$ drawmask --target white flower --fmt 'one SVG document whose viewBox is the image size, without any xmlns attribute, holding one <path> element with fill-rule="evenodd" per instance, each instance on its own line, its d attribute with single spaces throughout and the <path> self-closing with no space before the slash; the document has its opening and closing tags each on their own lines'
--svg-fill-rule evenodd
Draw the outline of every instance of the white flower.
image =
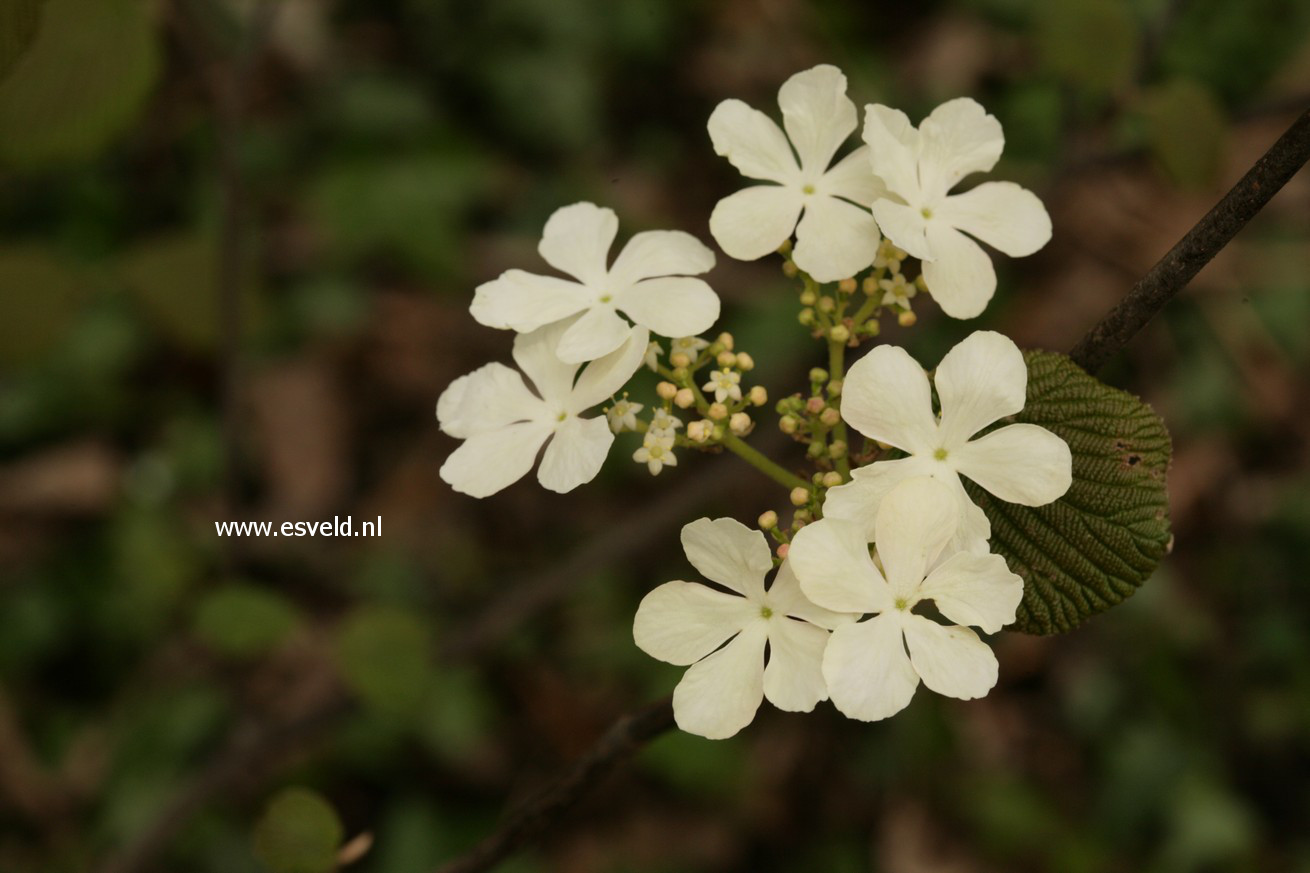
<svg viewBox="0 0 1310 873">
<path fill-rule="evenodd" d="M 958 522 L 952 495 L 947 486 L 928 478 L 915 478 L 889 492 L 878 513 L 874 539 L 883 571 L 870 558 L 865 533 L 855 524 L 839 519 L 823 519 L 798 531 L 787 556 L 804 592 L 814 603 L 843 612 L 875 615 L 870 619 L 836 628 L 825 652 L 821 669 L 834 705 L 849 717 L 869 721 L 886 718 L 907 706 L 920 680 L 937 693 L 962 699 L 983 697 L 996 683 L 998 667 L 992 651 L 967 624 L 992 633 L 1014 620 L 1024 584 L 999 555 L 958 552 L 938 562 Z M 946 626 L 912 612 L 917 603 L 928 600 L 955 626 Z"/>
<path fill-rule="evenodd" d="M 1024 409 L 1028 371 L 1021 352 L 1011 340 L 996 332 L 975 332 L 949 351 L 936 370 L 934 379 L 941 406 L 940 420 L 933 414 L 930 384 L 921 366 L 897 346 L 878 346 L 851 367 L 844 381 L 840 411 L 843 419 L 863 435 L 905 451 L 910 457 L 870 464 L 852 471 L 852 481 L 827 492 L 824 515 L 854 521 L 871 537 L 881 501 L 900 481 L 926 475 L 946 483 L 954 493 L 960 518 L 954 548 L 986 552 L 991 527 L 984 513 L 970 500 L 960 480 L 961 474 L 1002 500 L 1029 506 L 1045 505 L 1061 497 L 1071 485 L 1071 453 L 1063 439 L 1034 424 L 1011 424 L 973 440 L 969 439 L 983 428 Z"/>
<path fill-rule="evenodd" d="M 597 359 L 624 344 L 631 330 L 619 312 L 658 335 L 679 336 L 706 331 L 719 316 L 719 298 L 703 280 L 689 277 L 708 271 L 715 264 L 714 252 L 689 234 L 679 231 L 650 231 L 634 234 L 610 267 L 606 257 L 618 230 L 614 211 L 584 202 L 561 208 L 549 217 L 538 250 L 548 264 L 578 280 L 574 281 L 511 270 L 478 288 L 470 310 L 477 321 L 490 327 L 529 331 L 582 313 L 561 336 L 556 352 L 561 360 L 575 364 Z"/>
<path fill-rule="evenodd" d="M 685 336 L 670 340 L 670 356 L 680 353 L 684 354 L 693 361 L 697 359 L 699 352 L 709 346 L 709 341 L 697 336 Z"/>
<path fill-rule="evenodd" d="M 674 665 L 691 665 L 672 695 L 675 719 L 682 730 L 712 739 L 728 738 L 750 723 L 764 696 L 781 710 L 810 711 L 827 696 L 820 665 L 829 630 L 853 619 L 815 606 L 804 597 L 788 564 L 784 562 L 767 592 L 763 583 L 773 566 L 766 536 L 733 520 L 702 518 L 682 528 L 682 543 L 688 559 L 703 576 L 736 593 L 728 594 L 698 583 L 671 581 L 650 592 L 639 605 L 634 624 L 634 639 L 643 652 Z M 765 643 L 771 653 L 765 666 Z"/>
<path fill-rule="evenodd" d="M 638 462 L 646 464 L 651 475 L 658 475 L 665 466 L 673 467 L 677 465 L 677 459 L 673 452 L 675 437 L 672 431 L 666 432 L 662 431 L 648 430 L 645 435 L 642 446 L 634 452 L 633 459 Z"/>
<path fill-rule="evenodd" d="M 890 239 L 883 239 L 873 262 L 873 267 L 877 269 L 889 268 L 894 272 L 899 272 L 901 263 L 906 259 L 907 253 L 898 248 Z"/>
<path fill-rule="evenodd" d="M 872 212 L 884 234 L 900 248 L 921 259 L 924 282 L 945 313 L 956 318 L 970 318 L 980 314 L 995 291 L 996 277 L 989 255 L 964 232 L 1014 257 L 1036 253 L 1051 237 L 1051 221 L 1043 205 L 1033 193 L 1011 182 L 987 182 L 959 195 L 947 194 L 965 175 L 991 170 L 1002 152 L 1004 141 L 1000 123 L 971 98 L 958 98 L 938 106 L 916 130 L 901 111 L 881 105 L 867 105 L 863 137 L 870 148 L 871 166 L 893 196 L 873 203 Z"/>
<path fill-rule="evenodd" d="M 659 432 L 667 434 L 673 434 L 678 429 L 683 427 L 683 421 L 663 408 L 657 408 L 653 413 L 649 429 L 651 431 Z"/>
<path fill-rule="evenodd" d="M 658 371 L 659 361 L 659 357 L 663 354 L 663 350 L 658 342 L 652 340 L 648 345 L 643 361 L 644 365 L 653 372 Z"/>
<path fill-rule="evenodd" d="M 710 374 L 709 381 L 702 386 L 702 390 L 714 393 L 715 401 L 721 403 L 730 398 L 734 401 L 740 401 L 742 397 L 740 386 L 741 374 L 728 368 L 714 371 Z"/>
<path fill-rule="evenodd" d="M 645 407 L 641 404 L 633 403 L 625 398 L 619 400 L 605 412 L 607 417 L 611 431 L 617 435 L 625 430 L 634 432 L 637 428 L 637 414 Z"/>
<path fill-rule="evenodd" d="M 790 77 L 778 93 L 787 135 L 768 116 L 738 100 L 725 100 L 714 110 L 707 125 L 716 153 L 727 158 L 744 176 L 777 184 L 749 187 L 718 202 L 709 221 L 712 235 L 727 254 L 740 260 L 754 260 L 775 251 L 795 232 L 794 262 L 821 283 L 851 277 L 871 264 L 881 236 L 868 207 L 886 192 L 870 170 L 867 148 L 861 147 L 830 168 L 833 156 L 857 126 L 857 108 L 846 95 L 846 77 L 835 67 L 823 64 Z"/>
<path fill-rule="evenodd" d="M 554 350 L 570 323 L 564 322 L 516 337 L 512 357 L 532 384 L 532 392 L 518 371 L 494 362 L 456 380 L 441 394 L 436 412 L 442 431 L 465 441 L 450 455 L 440 469 L 440 476 L 456 490 L 474 497 L 484 497 L 504 489 L 530 471 L 540 449 L 548 442 L 537 475 L 544 488 L 563 493 L 595 478 L 614 439 L 603 416 L 583 420 L 579 414 L 611 397 L 638 369 L 649 337 L 646 328 L 628 329 L 628 339 L 614 352 L 585 366 L 575 382 L 580 365 L 559 361 Z"/>
<path fill-rule="evenodd" d="M 889 277 L 879 280 L 879 287 L 885 292 L 880 305 L 887 306 L 898 306 L 908 311 L 911 307 L 909 300 L 917 294 L 917 288 L 913 282 L 907 282 L 903 274 L 898 272 Z"/>
</svg>

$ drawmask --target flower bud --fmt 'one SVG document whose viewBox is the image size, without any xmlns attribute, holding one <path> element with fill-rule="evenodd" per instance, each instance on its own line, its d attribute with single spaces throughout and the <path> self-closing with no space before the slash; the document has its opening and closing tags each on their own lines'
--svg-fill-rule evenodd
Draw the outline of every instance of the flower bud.
<svg viewBox="0 0 1310 873">
<path fill-rule="evenodd" d="M 749 371 L 753 369 L 755 365 L 752 356 L 745 352 L 737 353 L 736 366 L 743 371 Z"/>
<path fill-rule="evenodd" d="M 779 421 L 779 428 L 783 433 L 791 435 L 795 433 L 798 429 L 799 423 L 797 419 L 790 415 L 784 415 Z"/>
<path fill-rule="evenodd" d="M 813 515 L 808 509 L 798 509 L 793 515 L 793 524 L 798 527 L 807 524 L 813 520 Z"/>
<path fill-rule="evenodd" d="M 660 381 L 656 387 L 656 394 L 663 400 L 672 400 L 678 392 L 677 386 L 670 382 L 666 381 Z"/>
<path fill-rule="evenodd" d="M 921 274 L 915 278 L 914 283 L 920 291 L 928 291 L 925 277 Z"/>
<path fill-rule="evenodd" d="M 768 510 L 760 515 L 758 521 L 758 526 L 763 530 L 767 531 L 775 529 L 778 523 L 778 517 L 776 512 L 772 510 Z"/>
<path fill-rule="evenodd" d="M 799 269 L 792 261 L 788 260 L 783 262 L 782 269 L 783 274 L 788 278 L 795 278 L 799 273 Z"/>
<path fill-rule="evenodd" d="M 687 437 L 692 441 L 698 443 L 703 443 L 707 441 L 712 431 L 712 423 L 702 419 L 690 422 L 687 426 Z"/>
<path fill-rule="evenodd" d="M 827 488 L 831 488 L 841 485 L 843 481 L 841 474 L 834 471 L 829 471 L 823 475 L 822 485 Z"/>
<path fill-rule="evenodd" d="M 811 492 L 806 488 L 797 485 L 790 493 L 789 498 L 792 505 L 799 507 L 807 504 L 810 500 Z"/>
<path fill-rule="evenodd" d="M 764 406 L 768 400 L 767 390 L 762 386 L 758 385 L 751 388 L 747 396 L 750 403 L 755 406 Z"/>
<path fill-rule="evenodd" d="M 825 295 L 820 297 L 817 303 L 818 310 L 825 313 L 829 313 L 835 310 L 836 304 L 832 297 Z"/>
<path fill-rule="evenodd" d="M 857 285 L 856 281 L 853 277 L 842 279 L 838 284 L 838 290 L 843 293 L 852 294 L 857 290 Z"/>
<path fill-rule="evenodd" d="M 819 417 L 821 423 L 828 427 L 832 427 L 838 424 L 841 420 L 838 410 L 830 406 L 823 410 Z"/>
<path fill-rule="evenodd" d="M 816 317 L 813 309 L 808 307 L 801 310 L 798 315 L 798 322 L 803 326 L 807 327 L 813 325 Z"/>
<path fill-rule="evenodd" d="M 732 334 L 728 332 L 723 332 L 716 338 L 716 342 L 722 344 L 723 348 L 727 350 L 732 350 L 734 346 L 734 338 Z"/>
<path fill-rule="evenodd" d="M 683 388 L 677 390 L 673 398 L 674 404 L 681 408 L 686 409 L 695 405 L 695 397 L 690 388 Z"/>
<path fill-rule="evenodd" d="M 829 376 L 828 372 L 821 368 L 816 367 L 811 369 L 809 372 L 809 379 L 811 383 L 820 383 L 828 381 Z"/>
<path fill-rule="evenodd" d="M 792 243 L 790 239 L 786 239 L 776 250 L 777 253 L 784 256 L 788 255 L 792 249 Z"/>
<path fill-rule="evenodd" d="M 832 327 L 829 332 L 829 338 L 835 342 L 844 343 L 848 341 L 850 337 L 850 331 L 844 324 L 839 324 Z"/>
<path fill-rule="evenodd" d="M 708 418 L 714 421 L 720 421 L 728 417 L 728 412 L 727 407 L 722 403 L 716 402 L 709 406 L 708 413 Z"/>
<path fill-rule="evenodd" d="M 776 548 L 776 553 L 779 559 L 786 560 L 789 553 L 790 545 L 787 543 L 781 543 Z"/>
<path fill-rule="evenodd" d="M 800 295 L 800 301 L 803 306 L 813 306 L 817 300 L 817 294 L 811 289 L 806 288 Z"/>
<path fill-rule="evenodd" d="M 685 368 L 690 366 L 691 360 L 689 356 L 684 352 L 677 352 L 670 357 L 670 363 L 673 367 L 680 368 Z"/>
<path fill-rule="evenodd" d="M 725 350 L 719 353 L 716 358 L 716 361 L 719 366 L 725 368 L 731 368 L 735 366 L 737 362 L 737 357 L 733 352 Z"/>
<path fill-rule="evenodd" d="M 812 483 L 816 486 L 821 486 L 823 482 L 824 472 L 822 471 L 816 471 L 811 477 Z"/>
<path fill-rule="evenodd" d="M 810 444 L 807 449 L 807 456 L 813 459 L 817 459 L 823 457 L 826 452 L 826 448 L 823 442 L 819 441 L 815 441 Z"/>
<path fill-rule="evenodd" d="M 880 333 L 880 322 L 876 320 L 870 320 L 865 326 L 865 333 L 871 337 L 877 337 Z"/>
<path fill-rule="evenodd" d="M 839 440 L 834 440 L 829 445 L 828 450 L 830 458 L 835 459 L 840 459 L 846 456 L 848 449 L 847 442 Z"/>
<path fill-rule="evenodd" d="M 737 412 L 732 415 L 729 420 L 729 427 L 732 433 L 738 436 L 743 436 L 752 430 L 753 424 L 748 414 L 744 412 Z"/>
<path fill-rule="evenodd" d="M 844 381 L 840 379 L 835 379 L 830 381 L 827 387 L 827 393 L 830 398 L 836 398 L 840 396 L 844 385 Z"/>
<path fill-rule="evenodd" d="M 898 314 L 897 319 L 899 325 L 903 327 L 909 327 L 914 325 L 917 321 L 917 317 L 913 311 L 903 311 Z"/>
<path fill-rule="evenodd" d="M 677 382 L 685 382 L 689 374 L 687 367 L 678 367 L 671 371 L 671 374 Z"/>
<path fill-rule="evenodd" d="M 825 402 L 822 397 L 811 397 L 806 401 L 805 408 L 806 412 L 813 415 L 818 415 L 824 410 Z"/>
<path fill-rule="evenodd" d="M 880 292 L 877 280 L 872 276 L 865 278 L 861 284 L 862 291 L 867 295 L 872 296 Z"/>
</svg>

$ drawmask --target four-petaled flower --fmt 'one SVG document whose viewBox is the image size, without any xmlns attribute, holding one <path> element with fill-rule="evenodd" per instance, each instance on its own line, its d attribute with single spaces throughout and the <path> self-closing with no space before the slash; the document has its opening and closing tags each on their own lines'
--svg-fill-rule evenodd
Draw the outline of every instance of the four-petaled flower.
<svg viewBox="0 0 1310 873">
<path fill-rule="evenodd" d="M 730 594 L 696 583 L 672 580 L 649 593 L 641 602 L 634 623 L 635 644 L 653 657 L 679 666 L 690 665 L 673 694 L 674 717 L 682 730 L 712 739 L 731 737 L 751 722 L 764 696 L 786 711 L 810 711 L 828 695 L 820 668 L 830 630 L 854 619 L 816 606 L 805 598 L 787 562 L 781 566 L 767 592 L 764 583 L 774 564 L 765 535 L 731 519 L 700 519 L 682 528 L 682 543 L 688 559 L 704 577 L 734 592 Z M 765 665 L 766 643 L 770 654 Z"/>
<path fill-rule="evenodd" d="M 999 555 L 957 552 L 939 560 L 953 536 L 958 519 L 950 489 L 934 479 L 916 477 L 889 492 L 877 516 L 874 540 L 883 571 L 871 560 L 865 533 L 855 524 L 839 519 L 824 519 L 798 531 L 787 556 L 806 596 L 814 603 L 838 612 L 873 614 L 872 618 L 836 628 L 823 656 L 822 672 L 834 706 L 849 717 L 869 721 L 886 718 L 907 706 L 920 680 L 940 694 L 962 699 L 982 697 L 995 685 L 999 669 L 993 652 L 968 625 L 993 633 L 1014 620 L 1024 584 Z M 912 611 L 922 601 L 931 601 L 939 612 L 956 626 L 942 625 Z"/>
<path fill-rule="evenodd" d="M 637 415 L 645 406 L 629 401 L 626 397 L 617 401 L 606 412 L 607 417 L 611 431 L 616 434 L 626 431 L 635 431 L 637 427 Z"/>
<path fill-rule="evenodd" d="M 980 430 L 1024 408 L 1028 371 L 1022 354 L 1012 341 L 997 332 L 974 332 L 946 354 L 936 371 L 934 380 L 941 406 L 940 420 L 933 412 L 930 383 L 921 366 L 900 347 L 881 345 L 853 364 L 844 380 L 840 412 L 843 419 L 863 435 L 906 452 L 910 457 L 872 463 L 852 471 L 853 481 L 827 491 L 824 516 L 856 521 L 871 538 L 882 499 L 900 482 L 918 476 L 936 477 L 951 487 L 960 517 L 954 548 L 986 552 L 991 524 L 965 491 L 959 476 L 965 476 L 1001 500 L 1036 507 L 1059 499 L 1071 485 L 1071 452 L 1062 438 L 1034 424 L 1011 424 L 972 440 Z"/>
<path fill-rule="evenodd" d="M 633 459 L 638 462 L 646 464 L 651 475 L 658 475 L 666 465 L 672 467 L 677 465 L 677 459 L 673 451 L 676 437 L 672 431 L 647 430 L 643 440 L 643 445 L 634 452 Z"/>
<path fill-rule="evenodd" d="M 739 402 L 743 396 L 740 388 L 741 374 L 728 368 L 723 369 L 714 371 L 710 374 L 709 381 L 702 386 L 702 391 L 714 393 L 715 401 L 721 403 L 728 399 Z"/>
<path fill-rule="evenodd" d="M 584 420 L 578 416 L 613 395 L 639 369 L 649 336 L 646 328 L 629 328 L 627 339 L 618 349 L 586 366 L 578 377 L 579 364 L 560 362 L 554 351 L 570 323 L 563 322 L 515 337 L 512 357 L 531 382 L 535 395 L 518 372 L 499 363 L 489 364 L 452 382 L 437 401 L 437 416 L 442 432 L 465 441 L 444 462 L 439 475 L 457 491 L 476 497 L 484 497 L 500 491 L 530 471 L 540 449 L 548 441 L 537 477 L 546 489 L 564 493 L 596 477 L 614 439 L 604 415 Z"/>
<path fill-rule="evenodd" d="M 618 228 L 614 211 L 584 202 L 561 208 L 548 219 L 538 251 L 552 267 L 573 277 L 575 281 L 511 270 L 478 288 L 470 311 L 478 322 L 491 327 L 528 331 L 581 314 L 561 336 L 555 352 L 565 362 L 578 363 L 594 360 L 619 348 L 632 332 L 620 312 L 654 333 L 666 336 L 683 336 L 707 330 L 719 316 L 719 298 L 704 281 L 691 277 L 710 270 L 716 262 L 712 251 L 694 237 L 682 231 L 648 231 L 635 234 L 609 267 L 606 260 Z"/>
<path fill-rule="evenodd" d="M 971 98 L 959 98 L 940 105 L 915 130 L 903 112 L 881 105 L 867 105 L 863 137 L 870 148 L 871 166 L 891 194 L 872 203 L 872 212 L 884 234 L 909 254 L 921 259 L 924 282 L 945 313 L 958 319 L 980 315 L 996 289 L 996 276 L 990 257 L 966 233 L 1013 257 L 1031 255 L 1051 238 L 1051 221 L 1042 203 L 1033 193 L 1011 182 L 987 182 L 959 195 L 948 193 L 967 174 L 989 171 L 998 160 L 1005 142 L 999 122 Z"/>
<path fill-rule="evenodd" d="M 833 157 L 857 126 L 857 108 L 846 95 L 846 78 L 836 67 L 823 64 L 790 77 L 778 93 L 786 134 L 767 115 L 734 98 L 721 102 L 707 123 L 715 152 L 727 158 L 744 176 L 777 184 L 748 187 L 718 202 L 710 218 L 711 234 L 727 254 L 740 260 L 754 260 L 777 250 L 795 232 L 797 242 L 792 254 L 796 265 L 820 282 L 829 282 L 851 277 L 871 264 L 881 237 L 868 207 L 884 192 L 870 168 L 867 149 L 860 147 L 830 168 Z"/>
</svg>

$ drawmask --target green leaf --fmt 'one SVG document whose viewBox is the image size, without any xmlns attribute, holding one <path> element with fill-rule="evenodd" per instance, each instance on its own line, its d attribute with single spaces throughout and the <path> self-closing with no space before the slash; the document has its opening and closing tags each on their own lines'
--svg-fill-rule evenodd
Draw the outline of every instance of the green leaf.
<svg viewBox="0 0 1310 873">
<path fill-rule="evenodd" d="M 5 4 L 0 4 L 0 80 L 4 79 L 31 45 L 35 38 L 41 23 L 41 13 L 45 0 L 6 0 Z"/>
<path fill-rule="evenodd" d="M 53 253 L 39 246 L 30 245 L 0 249 L 0 364 L 13 365 L 39 356 L 53 348 L 72 323 L 82 302 L 78 277 L 58 260 Z"/>
<path fill-rule="evenodd" d="M 1073 483 L 1064 497 L 1049 506 L 1026 507 L 1000 501 L 970 482 L 965 483 L 970 495 L 988 516 L 992 526 L 992 547 L 1025 582 L 1025 592 L 1013 629 L 1032 634 L 1064 633 L 1132 595 L 1164 557 L 1170 543 L 1169 510 L 1165 479 L 1171 455 L 1171 439 L 1161 419 L 1137 397 L 1099 382 L 1063 355 L 1038 350 L 1024 353 L 1029 369 L 1026 407 L 1012 420 L 1041 425 L 1067 441 L 1073 456 Z"/>
<path fill-rule="evenodd" d="M 411 717 L 418 713 L 430 686 L 433 644 L 427 628 L 415 615 L 396 608 L 371 606 L 358 609 L 346 619 L 339 631 L 336 650 L 340 669 L 347 684 L 368 705 L 385 714 Z"/>
<path fill-rule="evenodd" d="M 232 584 L 209 593 L 200 603 L 195 620 L 195 634 L 211 648 L 226 655 L 242 658 L 263 654 L 281 642 L 294 627 L 297 620 L 296 608 L 285 598 L 273 592 L 247 584 Z"/>
<path fill-rule="evenodd" d="M 301 787 L 292 787 L 282 791 L 270 801 L 254 832 L 254 847 L 256 856 L 273 873 L 329 873 L 336 868 L 336 858 L 344 833 L 343 826 L 331 805 L 317 793 Z"/>
<path fill-rule="evenodd" d="M 1139 108 L 1144 122 L 1147 144 L 1165 171 L 1177 182 L 1186 186 L 1201 186 L 1214 181 L 1222 165 L 1227 123 L 1221 104 L 1206 87 L 1194 81 L 1178 79 L 1152 89 L 1145 95 Z"/>
<path fill-rule="evenodd" d="M 1092 94 L 1108 94 L 1131 81 L 1139 52 L 1140 29 L 1126 3 L 1121 0 L 1066 0 L 1040 5 L 1036 25 L 1036 47 L 1044 67 L 1056 76 Z"/>
<path fill-rule="evenodd" d="M 0 160 L 25 168 L 78 161 L 92 157 L 130 127 L 156 80 L 161 63 L 152 5 L 138 0 L 47 0 L 42 25 L 32 45 L 0 87 Z"/>
</svg>

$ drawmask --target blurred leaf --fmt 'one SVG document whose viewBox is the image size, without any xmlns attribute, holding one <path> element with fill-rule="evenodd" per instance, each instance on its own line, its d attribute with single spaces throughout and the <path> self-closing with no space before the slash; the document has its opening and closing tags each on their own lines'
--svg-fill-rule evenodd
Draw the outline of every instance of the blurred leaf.
<svg viewBox="0 0 1310 873">
<path fill-rule="evenodd" d="M 137 0 L 47 0 L 42 25 L 32 45 L 0 87 L 0 159 L 26 168 L 90 159 L 128 128 L 155 83 L 160 65 L 153 6 Z"/>
<path fill-rule="evenodd" d="M 1198 871 L 1218 869 L 1235 869 L 1232 865 L 1259 845 L 1256 822 L 1250 810 L 1238 799 L 1219 786 L 1200 777 L 1192 777 L 1179 785 L 1173 805 L 1168 837 L 1164 841 L 1162 871 Z"/>
<path fill-rule="evenodd" d="M 1310 28 L 1310 5 L 1302 0 L 1244 0 L 1240 4 L 1224 0 L 1190 0 L 1177 5 L 1178 14 L 1161 52 L 1162 65 L 1167 73 L 1202 81 L 1229 106 L 1241 105 L 1242 101 L 1261 96 L 1258 91 L 1299 51 L 1304 52 L 1307 32 Z"/>
<path fill-rule="evenodd" d="M 153 239 L 139 244 L 125 254 L 119 268 L 123 280 L 154 326 L 166 336 L 192 350 L 211 351 L 219 344 L 220 324 L 217 279 L 219 254 L 216 241 L 209 237 L 183 233 Z M 265 313 L 248 263 L 241 284 L 242 325 L 247 333 L 262 322 Z"/>
<path fill-rule="evenodd" d="M 343 83 L 339 92 L 335 94 L 329 108 L 331 121 L 345 130 L 370 139 L 393 139 L 411 137 L 432 126 L 434 116 L 427 97 L 414 81 L 374 75 L 353 78 Z"/>
<path fill-rule="evenodd" d="M 1063 2 L 1045 3 L 1038 7 L 1035 36 L 1037 49 L 1043 65 L 1051 73 L 1091 94 L 1107 94 L 1127 84 L 1132 79 L 1139 52 L 1140 28 L 1127 4 L 1121 0 L 1067 0 Z"/>
<path fill-rule="evenodd" d="M 1179 79 L 1153 88 L 1143 97 L 1139 110 L 1144 120 L 1147 143 L 1157 159 L 1173 180 L 1185 186 L 1199 187 L 1214 181 L 1222 165 L 1227 121 L 1221 105 L 1206 87 L 1193 81 Z"/>
<path fill-rule="evenodd" d="M 336 650 L 340 669 L 347 685 L 369 705 L 386 715 L 414 716 L 425 699 L 432 669 L 433 642 L 427 628 L 416 615 L 395 608 L 368 606 L 358 609 L 345 620 L 338 633 Z"/>
<path fill-rule="evenodd" d="M 423 737 L 436 752 L 449 760 L 458 761 L 476 752 L 485 742 L 490 733 L 494 708 L 491 696 L 476 672 L 460 668 L 446 668 L 435 674 L 432 683 L 434 691 L 428 698 L 420 730 Z"/>
<path fill-rule="evenodd" d="M 53 253 L 43 247 L 31 245 L 0 249 L 0 364 L 13 365 L 38 356 L 53 348 L 77 314 L 80 302 L 78 277 L 57 260 Z"/>
<path fill-rule="evenodd" d="M 239 658 L 257 656 L 276 646 L 292 631 L 298 619 L 294 604 L 278 594 L 249 584 L 236 583 L 206 594 L 198 607 L 195 620 L 195 633 L 206 645 L 223 654 Z"/>
<path fill-rule="evenodd" d="M 200 559 L 178 519 L 165 509 L 128 508 L 113 521 L 111 531 L 115 571 L 118 581 L 110 612 L 101 618 L 115 632 L 131 636 L 148 636 L 158 630 L 186 590 L 200 575 Z"/>
<path fill-rule="evenodd" d="M 343 826 L 332 806 L 316 792 L 300 787 L 292 787 L 283 790 L 270 801 L 255 828 L 254 843 L 256 856 L 274 873 L 329 873 L 336 869 L 336 856 L 344 834 Z"/>
<path fill-rule="evenodd" d="M 999 113 L 1006 132 L 1006 157 L 1012 159 L 1022 158 L 1053 162 L 1060 144 L 1062 112 L 1062 102 L 1059 88 L 1052 82 L 1017 85 L 1010 89 Z"/>
<path fill-rule="evenodd" d="M 7 0 L 0 8 L 0 82 L 6 77 L 30 46 L 35 38 L 41 23 L 41 13 L 45 0 Z"/>
<path fill-rule="evenodd" d="M 1043 507 L 1026 507 L 1000 501 L 969 481 L 968 492 L 988 516 L 992 526 L 992 547 L 1026 583 L 1014 630 L 1037 634 L 1065 632 L 1130 596 L 1162 560 L 1170 535 L 1165 477 L 1171 454 L 1171 439 L 1160 418 L 1136 397 L 1103 384 L 1062 355 L 1032 350 L 1024 354 L 1030 370 L 1025 407 L 1013 420 L 1043 426 L 1066 440 L 1073 454 L 1073 483 L 1064 498 Z"/>
</svg>

